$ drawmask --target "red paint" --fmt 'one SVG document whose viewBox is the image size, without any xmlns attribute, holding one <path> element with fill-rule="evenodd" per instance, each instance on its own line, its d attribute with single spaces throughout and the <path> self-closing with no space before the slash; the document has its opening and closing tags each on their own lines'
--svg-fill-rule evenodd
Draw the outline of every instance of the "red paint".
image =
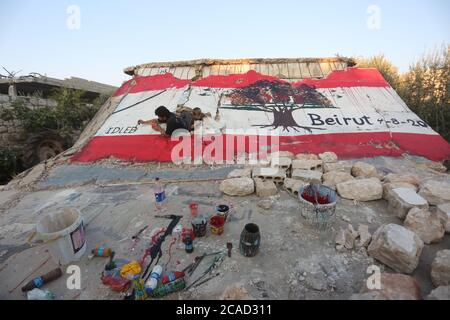
<svg viewBox="0 0 450 320">
<path fill-rule="evenodd" d="M 199 87 L 224 88 L 238 88 L 250 85 L 260 80 L 264 80 L 282 82 L 286 82 L 276 77 L 261 74 L 253 70 L 243 74 L 219 75 L 213 75 L 193 81 L 189 80 L 183 80 L 175 77 L 170 73 L 151 76 L 138 76 L 124 83 L 114 94 L 114 96 L 130 93 L 135 93 L 152 90 L 162 90 L 170 88 L 181 88 L 190 84 Z M 336 70 L 332 72 L 325 78 L 317 80 L 311 79 L 304 79 L 291 85 L 295 87 L 306 84 L 320 88 L 355 87 L 389 87 L 389 85 L 384 79 L 377 69 L 369 69 L 349 68 L 346 70 Z"/>
<path fill-rule="evenodd" d="M 361 133 L 340 133 L 294 136 L 280 136 L 280 150 L 296 153 L 319 153 L 327 151 L 335 152 L 341 158 L 352 158 L 382 156 L 400 156 L 405 153 L 423 156 L 435 161 L 450 159 L 450 144 L 439 135 L 432 135 L 408 133 L 373 132 L 365 132 Z M 127 136 L 101 136 L 95 137 L 78 153 L 71 158 L 71 162 L 89 162 L 112 157 L 127 161 L 135 161 L 139 162 L 156 161 L 167 162 L 171 161 L 171 150 L 179 142 L 157 135 L 129 135 Z M 244 149 L 236 152 L 249 151 L 249 141 L 253 138 L 246 136 Z M 202 146 L 202 150 L 210 143 L 204 142 Z M 226 150 L 224 150 L 224 159 L 230 159 L 226 155 Z M 239 136 L 227 136 L 236 140 Z M 228 137 L 224 136 L 224 143 Z"/>
<path fill-rule="evenodd" d="M 127 81 L 118 89 L 114 92 L 113 96 L 117 96 L 129 93 L 136 93 L 145 91 L 158 90 L 162 90 L 170 88 L 181 88 L 187 85 L 192 82 L 189 80 L 184 80 L 174 77 L 170 72 L 165 74 L 150 76 L 139 76 L 134 78 Z"/>
</svg>

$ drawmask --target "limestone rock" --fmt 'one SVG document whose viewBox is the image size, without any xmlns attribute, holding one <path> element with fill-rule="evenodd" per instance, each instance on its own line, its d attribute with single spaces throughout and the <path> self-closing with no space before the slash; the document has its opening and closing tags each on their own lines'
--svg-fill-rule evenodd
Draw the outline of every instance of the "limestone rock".
<svg viewBox="0 0 450 320">
<path fill-rule="evenodd" d="M 330 187 L 335 188 L 338 183 L 349 181 L 354 179 L 352 175 L 350 173 L 337 171 L 326 172 L 322 177 L 323 181 L 323 184 Z"/>
<path fill-rule="evenodd" d="M 258 201 L 257 205 L 261 208 L 265 210 L 267 210 L 271 209 L 273 205 L 273 201 L 270 199 L 263 199 L 259 201 Z"/>
<path fill-rule="evenodd" d="M 357 231 L 358 235 L 358 238 L 356 239 L 356 243 L 355 243 L 357 247 L 367 247 L 371 241 L 372 235 L 370 234 L 368 226 L 363 224 L 359 224 Z"/>
<path fill-rule="evenodd" d="M 415 186 L 406 182 L 391 182 L 389 183 L 383 183 L 383 199 L 387 200 L 389 195 L 389 192 L 394 189 L 397 188 L 408 188 L 414 190 L 416 193 L 418 189 L 416 186 Z"/>
<path fill-rule="evenodd" d="M 308 184 L 307 182 L 300 180 L 293 179 L 289 178 L 286 178 L 284 181 L 284 189 L 294 196 L 298 197 L 298 193 L 300 188 Z"/>
<path fill-rule="evenodd" d="M 429 180 L 422 185 L 420 189 L 419 194 L 424 198 L 432 205 L 437 205 L 445 203 L 450 201 L 450 183 L 437 181 L 433 180 Z"/>
<path fill-rule="evenodd" d="M 336 154 L 333 152 L 325 152 L 318 155 L 320 160 L 321 159 L 324 163 L 328 163 L 337 162 L 338 158 Z"/>
<path fill-rule="evenodd" d="M 353 165 L 351 172 L 354 177 L 361 178 L 371 178 L 373 177 L 378 179 L 379 175 L 376 168 L 372 165 L 367 163 L 362 162 L 358 162 Z"/>
<path fill-rule="evenodd" d="M 446 286 L 450 285 L 450 250 L 441 250 L 436 253 L 436 256 L 431 266 L 431 277 L 432 281 L 435 286 Z"/>
<path fill-rule="evenodd" d="M 449 233 L 450 233 L 450 201 L 449 203 L 441 204 L 437 206 L 437 213 L 441 215 L 442 222 L 444 223 L 446 232 Z"/>
<path fill-rule="evenodd" d="M 384 182 L 387 183 L 393 183 L 402 182 L 407 183 L 413 185 L 417 187 L 421 184 L 418 178 L 414 175 L 408 175 L 400 174 L 388 173 L 384 178 Z"/>
<path fill-rule="evenodd" d="M 424 245 L 420 237 L 413 232 L 399 225 L 393 224 L 389 224 L 382 226 L 373 234 L 371 243 L 368 248 L 368 254 L 398 272 L 407 273 L 411 273 L 416 269 Z"/>
<path fill-rule="evenodd" d="M 232 179 L 227 179 L 223 181 L 220 185 L 220 191 L 221 191 L 226 194 L 232 196 L 244 196 L 249 195 L 253 193 L 255 189 L 254 182 L 252 178 L 230 178 Z"/>
<path fill-rule="evenodd" d="M 410 209 L 415 208 L 428 209 L 428 202 L 422 197 L 416 193 L 413 189 L 409 188 L 396 188 L 391 190 L 388 194 L 387 198 L 388 204 L 388 208 L 392 213 L 396 214 L 399 219 L 404 219 L 410 210 Z"/>
<path fill-rule="evenodd" d="M 344 247 L 349 250 L 353 249 L 355 244 L 355 241 L 358 236 L 358 233 L 356 232 L 351 224 L 349 224 L 347 228 L 345 230 L 341 229 L 338 232 L 335 239 L 336 249 L 340 250 Z"/>
<path fill-rule="evenodd" d="M 300 153 L 295 156 L 295 159 L 302 160 L 319 160 L 319 157 L 315 154 Z"/>
<path fill-rule="evenodd" d="M 252 169 L 250 168 L 245 168 L 243 169 L 235 169 L 231 171 L 228 175 L 228 178 L 235 178 L 246 177 L 250 178 L 252 174 Z"/>
<path fill-rule="evenodd" d="M 440 242 L 443 238 L 445 233 L 445 229 L 440 216 L 436 213 L 431 213 L 427 210 L 416 208 L 412 208 L 408 213 L 404 222 L 404 226 L 417 234 L 421 238 L 423 242 L 427 244 Z"/>
<path fill-rule="evenodd" d="M 376 178 L 370 178 L 368 179 L 357 179 L 339 183 L 336 186 L 337 191 L 340 196 L 347 199 L 361 201 L 368 201 L 377 200 L 382 198 L 382 193 L 383 189 L 380 180 Z"/>
<path fill-rule="evenodd" d="M 255 183 L 256 193 L 258 197 L 267 197 L 275 195 L 278 193 L 277 187 L 273 181 L 267 180 L 265 181 L 259 178 L 254 178 Z"/>
<path fill-rule="evenodd" d="M 364 283 L 360 292 L 362 294 L 367 294 L 372 292 L 376 292 L 376 300 L 421 300 L 421 292 L 420 287 L 416 280 L 412 277 L 407 275 L 401 274 L 395 274 L 381 273 L 380 282 L 380 288 L 378 289 L 367 288 L 367 282 Z"/>
<path fill-rule="evenodd" d="M 323 172 L 322 163 L 323 165 L 322 160 L 298 160 L 298 159 L 292 161 L 292 169 L 314 170 L 316 171 Z"/>
<path fill-rule="evenodd" d="M 353 164 L 348 162 L 342 161 L 337 161 L 339 162 L 329 163 L 324 163 L 323 165 L 323 169 L 325 173 L 332 171 L 337 171 L 351 173 L 351 170 L 353 166 Z"/>
<path fill-rule="evenodd" d="M 426 298 L 428 300 L 450 300 L 450 286 L 439 286 L 439 287 L 433 290 Z"/>
<path fill-rule="evenodd" d="M 322 174 L 321 172 L 309 170 L 295 169 L 292 173 L 292 179 L 301 180 L 307 182 L 321 182 Z"/>
</svg>

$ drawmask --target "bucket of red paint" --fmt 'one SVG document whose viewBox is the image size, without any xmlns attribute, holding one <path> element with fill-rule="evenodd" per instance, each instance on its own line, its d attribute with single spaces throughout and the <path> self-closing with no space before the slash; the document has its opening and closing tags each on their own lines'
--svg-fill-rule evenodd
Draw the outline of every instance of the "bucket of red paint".
<svg viewBox="0 0 450 320">
<path fill-rule="evenodd" d="M 324 185 L 311 183 L 300 188 L 299 193 L 299 198 L 301 205 L 301 214 L 310 225 L 316 229 L 321 230 L 326 230 L 332 225 L 335 215 L 335 210 L 338 199 L 336 191 Z"/>
<path fill-rule="evenodd" d="M 198 203 L 190 203 L 189 206 L 191 212 L 191 216 L 195 218 L 197 217 L 198 213 Z"/>
<path fill-rule="evenodd" d="M 223 233 L 224 229 L 225 219 L 224 217 L 219 215 L 214 215 L 210 220 L 210 225 L 211 231 L 213 234 L 220 235 Z"/>
</svg>

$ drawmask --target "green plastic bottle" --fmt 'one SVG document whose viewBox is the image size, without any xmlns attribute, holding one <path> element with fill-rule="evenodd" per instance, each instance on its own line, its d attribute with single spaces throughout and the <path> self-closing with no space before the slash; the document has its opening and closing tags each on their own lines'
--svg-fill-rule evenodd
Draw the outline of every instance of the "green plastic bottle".
<svg viewBox="0 0 450 320">
<path fill-rule="evenodd" d="M 157 289 L 153 290 L 152 295 L 155 298 L 161 298 L 171 293 L 179 291 L 185 288 L 185 283 L 184 276 L 183 278 L 179 278 L 173 281 L 161 286 L 156 288 Z"/>
</svg>

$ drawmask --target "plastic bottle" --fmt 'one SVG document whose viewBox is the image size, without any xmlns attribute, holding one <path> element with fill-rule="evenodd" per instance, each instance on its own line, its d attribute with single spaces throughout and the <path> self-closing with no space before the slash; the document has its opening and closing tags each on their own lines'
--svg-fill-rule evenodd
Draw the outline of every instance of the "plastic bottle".
<svg viewBox="0 0 450 320">
<path fill-rule="evenodd" d="M 36 288 L 32 290 L 27 292 L 27 299 L 30 300 L 53 300 L 55 299 L 55 295 L 51 292 L 47 290 L 44 290 Z"/>
<path fill-rule="evenodd" d="M 161 182 L 158 176 L 155 180 L 155 185 L 153 189 L 153 190 L 155 197 L 155 205 L 157 209 L 157 210 L 161 210 L 163 205 L 163 203 L 166 197 L 165 196 L 165 192 L 164 187 Z"/>
<path fill-rule="evenodd" d="M 163 285 L 173 281 L 177 279 L 182 278 L 186 275 L 185 274 L 184 272 L 173 271 L 175 272 L 166 272 L 164 276 L 162 278 L 161 282 Z"/>
<path fill-rule="evenodd" d="M 30 291 L 31 290 L 35 288 L 39 288 L 43 286 L 43 285 L 56 279 L 62 276 L 62 271 L 60 268 L 56 268 L 48 273 L 34 279 L 29 282 L 24 286 L 21 288 L 22 292 Z"/>
<path fill-rule="evenodd" d="M 191 237 L 189 234 L 185 236 L 185 242 L 184 240 L 185 246 L 185 251 L 188 253 L 192 253 L 194 249 L 193 244 L 193 242 Z"/>
<path fill-rule="evenodd" d="M 148 294 L 151 294 L 156 287 L 157 287 L 158 281 L 161 276 L 162 271 L 162 267 L 159 265 L 155 265 L 151 273 L 149 278 L 145 284 L 145 289 Z"/>
<path fill-rule="evenodd" d="M 112 249 L 103 247 L 100 247 L 93 249 L 91 252 L 93 256 L 98 257 L 109 257 L 111 255 L 112 251 Z"/>
<path fill-rule="evenodd" d="M 183 278 L 179 278 L 173 281 L 163 285 L 157 288 L 153 291 L 152 296 L 156 298 L 160 298 L 174 292 L 179 291 L 185 288 L 185 281 L 184 276 Z"/>
</svg>

